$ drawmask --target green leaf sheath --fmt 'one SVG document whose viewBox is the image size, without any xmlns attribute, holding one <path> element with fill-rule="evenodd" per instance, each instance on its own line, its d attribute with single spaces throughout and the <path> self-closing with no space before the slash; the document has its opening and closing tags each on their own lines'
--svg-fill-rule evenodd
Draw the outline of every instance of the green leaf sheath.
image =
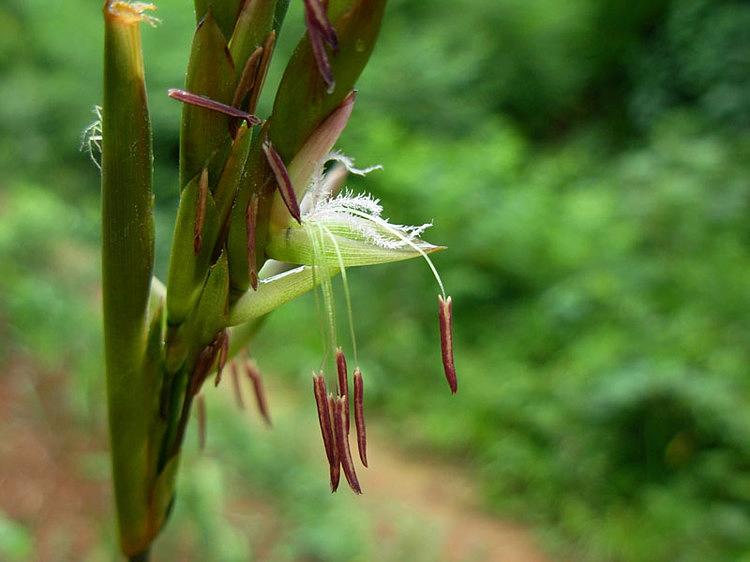
<svg viewBox="0 0 750 562">
<path fill-rule="evenodd" d="M 102 274 L 105 352 L 113 475 L 121 545 L 126 554 L 135 555 L 146 549 L 153 535 L 148 516 L 149 473 L 148 469 L 150 420 L 149 412 L 158 381 L 142 368 L 146 346 L 147 314 L 154 255 L 154 238 L 152 180 L 152 142 L 145 87 L 139 25 L 141 18 L 137 11 L 124 3 L 107 2 L 104 7 L 105 31 L 102 162 Z"/>
</svg>

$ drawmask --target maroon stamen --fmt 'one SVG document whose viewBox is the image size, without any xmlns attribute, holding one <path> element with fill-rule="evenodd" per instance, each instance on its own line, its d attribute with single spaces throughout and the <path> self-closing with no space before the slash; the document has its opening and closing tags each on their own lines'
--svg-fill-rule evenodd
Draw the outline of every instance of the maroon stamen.
<svg viewBox="0 0 750 562">
<path fill-rule="evenodd" d="M 309 24 L 313 24 L 318 29 L 326 43 L 336 52 L 338 49 L 338 39 L 335 30 L 331 24 L 326 11 L 326 6 L 319 0 L 304 0 L 306 12 L 309 16 Z"/>
<path fill-rule="evenodd" d="M 450 296 L 445 299 L 439 294 L 439 318 L 441 342 L 442 359 L 446 378 L 453 394 L 457 393 L 457 376 L 454 362 L 453 347 L 452 320 L 452 300 Z"/>
<path fill-rule="evenodd" d="M 366 448 L 366 430 L 363 409 L 363 381 L 362 374 L 358 366 L 354 372 L 353 378 L 354 382 L 354 413 L 357 436 L 357 442 L 359 454 L 362 464 L 366 467 L 368 466 Z"/>
<path fill-rule="evenodd" d="M 195 106 L 221 113 L 231 117 L 239 118 L 245 120 L 249 127 L 255 126 L 261 122 L 260 118 L 245 111 L 225 104 L 204 96 L 196 94 L 179 89 L 168 89 L 168 96 L 175 100 Z"/>
<path fill-rule="evenodd" d="M 217 337 L 215 344 L 218 349 L 218 355 L 217 370 L 214 384 L 217 386 L 221 381 L 223 370 L 225 366 L 228 354 L 228 346 L 229 340 L 227 331 L 223 331 Z"/>
<path fill-rule="evenodd" d="M 199 450 L 202 451 L 205 449 L 206 439 L 206 407 L 203 395 L 202 394 L 197 397 L 196 409 L 197 409 L 198 432 Z"/>
<path fill-rule="evenodd" d="M 246 363 L 246 372 L 252 383 L 257 406 L 260 413 L 267 425 L 271 426 L 272 424 L 267 404 L 266 396 L 264 391 L 264 387 L 259 369 L 253 360 Z"/>
<path fill-rule="evenodd" d="M 244 401 L 242 393 L 240 380 L 238 367 L 236 361 L 231 363 L 231 374 L 232 380 L 236 403 L 239 409 L 245 409 Z"/>
<path fill-rule="evenodd" d="M 291 215 L 297 222 L 301 224 L 301 216 L 299 207 L 295 193 L 286 167 L 281 157 L 270 142 L 267 139 L 262 145 L 268 162 L 273 172 L 276 179 L 280 194 Z"/>
<path fill-rule="evenodd" d="M 204 169 L 201 174 L 198 185 L 198 198 L 196 208 L 196 213 L 194 227 L 194 238 L 193 243 L 194 253 L 196 256 L 200 253 L 202 245 L 202 234 L 205 220 L 205 216 L 208 188 L 208 170 Z"/>
<path fill-rule="evenodd" d="M 324 44 L 324 39 L 322 31 L 311 15 L 306 9 L 305 20 L 312 52 L 317 68 L 327 87 L 327 93 L 329 94 L 333 92 L 335 88 L 335 82 L 332 70 Z"/>
<path fill-rule="evenodd" d="M 346 433 L 346 427 L 345 404 L 347 397 L 346 396 L 335 399 L 335 414 L 334 423 L 336 435 L 336 440 L 342 468 L 347 481 L 351 489 L 357 494 L 362 494 L 360 485 L 357 478 Z"/>
<path fill-rule="evenodd" d="M 341 348 L 340 347 L 336 349 L 336 361 L 338 380 L 338 395 L 341 397 L 345 396 L 348 397 L 349 395 L 347 366 L 345 356 Z M 350 421 L 349 402 L 347 397 L 345 406 L 346 426 L 347 435 L 349 435 L 350 427 Z"/>
<path fill-rule="evenodd" d="M 327 407 L 329 414 L 329 418 L 331 422 L 333 462 L 329 464 L 330 474 L 330 481 L 332 493 L 336 492 L 338 488 L 340 480 L 341 456 L 341 449 L 335 428 L 335 422 L 336 418 L 335 413 L 335 403 L 336 399 L 331 392 L 327 397 Z"/>
<path fill-rule="evenodd" d="M 263 47 L 258 46 L 253 52 L 247 60 L 244 67 L 233 97 L 232 106 L 237 107 L 241 107 L 242 102 L 251 92 L 254 87 L 263 52 Z"/>
<path fill-rule="evenodd" d="M 257 291 L 258 283 L 256 249 L 256 224 L 259 200 L 256 193 L 251 198 L 246 211 L 247 250 L 248 270 L 250 284 L 253 289 Z"/>
<path fill-rule="evenodd" d="M 257 72 L 255 76 L 247 106 L 249 111 L 254 111 L 257 106 L 258 100 L 262 91 L 274 50 L 276 39 L 276 31 L 271 31 L 268 35 L 263 45 L 263 50 L 262 55 Z"/>
<path fill-rule="evenodd" d="M 313 387 L 320 427 L 327 459 L 331 466 L 334 461 L 334 452 L 333 435 L 331 425 L 331 420 L 328 408 L 327 391 L 324 377 L 322 373 L 313 375 Z"/>
</svg>

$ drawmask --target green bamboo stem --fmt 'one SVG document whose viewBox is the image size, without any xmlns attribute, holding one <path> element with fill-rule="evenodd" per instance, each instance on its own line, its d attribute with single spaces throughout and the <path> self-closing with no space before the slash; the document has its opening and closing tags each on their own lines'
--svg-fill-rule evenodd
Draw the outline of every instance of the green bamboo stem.
<svg viewBox="0 0 750 562">
<path fill-rule="evenodd" d="M 149 424 L 155 381 L 145 378 L 143 369 L 147 330 L 147 313 L 153 265 L 154 239 L 151 180 L 152 170 L 151 132 L 146 97 L 139 25 L 142 18 L 138 11 L 124 3 L 107 1 L 104 6 L 105 32 L 102 163 L 102 272 L 105 351 L 112 467 L 121 546 L 126 555 L 135 555 L 147 549 L 154 532 L 149 522 Z"/>
</svg>

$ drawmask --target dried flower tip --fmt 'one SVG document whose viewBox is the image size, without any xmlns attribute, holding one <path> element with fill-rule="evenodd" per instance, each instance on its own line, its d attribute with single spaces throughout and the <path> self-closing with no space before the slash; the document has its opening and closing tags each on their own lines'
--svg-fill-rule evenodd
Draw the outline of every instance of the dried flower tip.
<svg viewBox="0 0 750 562">
<path fill-rule="evenodd" d="M 218 112 L 228 116 L 245 120 L 249 128 L 258 124 L 262 121 L 258 117 L 240 109 L 225 104 L 204 96 L 178 89 L 169 89 L 168 94 L 171 98 L 187 104 Z"/>
<path fill-rule="evenodd" d="M 231 374 L 236 403 L 239 409 L 244 409 L 245 406 L 241 388 L 238 366 L 236 361 L 231 363 Z"/>
<path fill-rule="evenodd" d="M 276 179 L 280 194 L 290 214 L 297 222 L 301 224 L 301 213 L 288 171 L 281 157 L 270 142 L 267 139 L 263 144 L 263 148 L 268 162 L 273 172 Z"/>
<path fill-rule="evenodd" d="M 446 378 L 453 394 L 457 393 L 457 376 L 454 362 L 452 324 L 452 300 L 450 296 L 446 298 L 439 294 L 439 318 L 441 343 L 442 359 Z"/>
<path fill-rule="evenodd" d="M 214 344 L 217 349 L 218 356 L 217 373 L 216 371 L 215 385 L 216 387 L 220 383 L 223 370 L 227 360 L 229 339 L 227 331 L 223 330 L 217 337 Z"/>
<path fill-rule="evenodd" d="M 354 372 L 353 378 L 354 382 L 354 413 L 357 436 L 358 449 L 361 462 L 366 467 L 368 466 L 366 448 L 366 430 L 363 409 L 363 381 L 362 374 L 358 366 Z"/>
<path fill-rule="evenodd" d="M 250 360 L 245 364 L 248 377 L 252 383 L 257 406 L 260 413 L 267 425 L 271 426 L 272 424 L 267 404 L 266 396 L 264 391 L 264 387 L 259 369 L 254 361 Z"/>
<path fill-rule="evenodd" d="M 206 206 L 208 190 L 208 169 L 204 168 L 201 174 L 198 185 L 198 199 L 196 207 L 196 213 L 194 227 L 194 235 L 193 246 L 195 256 L 199 255 L 202 245 L 202 236 L 205 219 Z"/>
<path fill-rule="evenodd" d="M 157 18 L 149 15 L 144 12 L 156 10 L 156 6 L 150 3 L 142 2 L 114 1 L 111 0 L 106 3 L 106 8 L 113 17 L 117 17 L 126 24 L 130 24 L 145 23 L 154 27 L 161 21 Z"/>
<path fill-rule="evenodd" d="M 206 407 L 203 395 L 198 395 L 196 404 L 198 427 L 198 432 L 199 448 L 201 452 L 205 449 L 206 439 Z"/>
<path fill-rule="evenodd" d="M 319 72 L 327 87 L 326 91 L 329 95 L 335 90 L 335 82 L 332 70 L 325 47 L 324 41 L 325 41 L 324 35 L 320 27 L 314 20 L 309 10 L 305 11 L 305 20 L 308 32 L 308 36 L 312 52 L 314 58 Z"/>
<path fill-rule="evenodd" d="M 327 459 L 331 466 L 334 462 L 334 446 L 330 415 L 328 407 L 327 391 L 324 377 L 322 373 L 317 374 L 313 374 L 313 387 L 320 427 Z"/>
<path fill-rule="evenodd" d="M 348 397 L 349 395 L 347 366 L 345 356 L 341 348 L 340 347 L 336 349 L 336 361 L 338 380 L 338 395 L 341 397 L 345 396 Z M 349 402 L 347 397 L 345 406 L 346 426 L 346 432 L 349 436 L 350 426 L 350 421 Z"/>
<path fill-rule="evenodd" d="M 346 425 L 345 404 L 347 397 L 346 396 L 335 399 L 335 415 L 334 422 L 337 446 L 343 471 L 350 488 L 357 494 L 362 494 L 360 485 L 357 478 L 346 433 Z"/>
<path fill-rule="evenodd" d="M 256 291 L 258 287 L 257 259 L 256 256 L 256 229 L 259 199 L 256 193 L 251 198 L 246 211 L 247 250 L 248 272 L 251 287 Z"/>
<path fill-rule="evenodd" d="M 325 41 L 334 51 L 338 51 L 338 39 L 335 30 L 331 24 L 326 11 L 326 6 L 319 0 L 304 0 L 306 13 L 309 14 L 309 25 L 313 25 Z"/>
<path fill-rule="evenodd" d="M 330 470 L 330 481 L 332 493 L 336 492 L 338 488 L 340 480 L 341 456 L 341 448 L 339 444 L 335 427 L 336 422 L 335 407 L 336 399 L 331 392 L 327 397 L 327 407 L 331 423 L 333 454 L 333 462 L 331 462 L 329 466 Z"/>
</svg>

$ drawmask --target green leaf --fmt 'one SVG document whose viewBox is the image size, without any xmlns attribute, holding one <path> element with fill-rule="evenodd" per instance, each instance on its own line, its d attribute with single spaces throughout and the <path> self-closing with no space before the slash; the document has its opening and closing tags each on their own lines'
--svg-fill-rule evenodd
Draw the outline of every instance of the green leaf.
<svg viewBox="0 0 750 562">
<path fill-rule="evenodd" d="M 222 113 L 184 103 L 182 111 L 182 121 L 180 137 L 180 188 L 202 171 L 208 160 L 211 184 L 215 185 L 228 148 L 232 140 L 230 133 L 230 118 Z M 209 11 L 199 25 L 194 36 L 185 85 L 185 89 L 192 93 L 205 96 L 225 104 L 231 104 L 235 87 L 235 68 L 224 37 L 211 11 Z"/>
</svg>

